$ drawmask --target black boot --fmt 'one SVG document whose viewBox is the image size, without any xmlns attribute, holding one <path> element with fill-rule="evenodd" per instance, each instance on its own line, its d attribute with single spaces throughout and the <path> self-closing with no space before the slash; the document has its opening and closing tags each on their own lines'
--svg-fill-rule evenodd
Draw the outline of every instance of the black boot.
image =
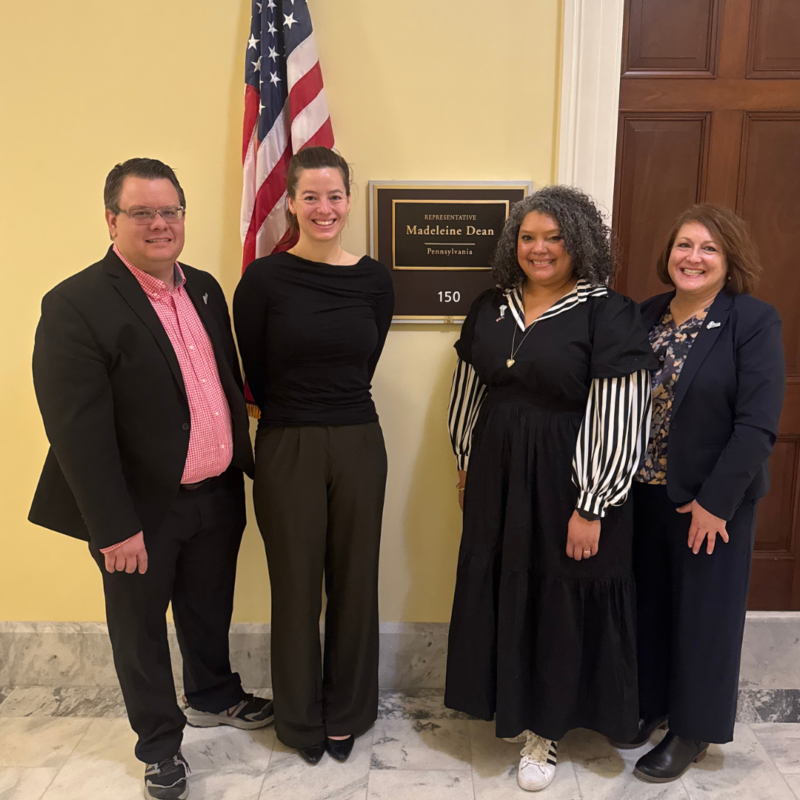
<svg viewBox="0 0 800 800">
<path fill-rule="evenodd" d="M 706 757 L 708 750 L 708 743 L 694 740 L 684 739 L 669 731 L 662 741 L 655 747 L 639 759 L 634 770 L 634 774 L 646 781 L 657 783 L 664 783 L 676 780 L 694 763 L 700 762 Z"/>
<path fill-rule="evenodd" d="M 609 740 L 612 745 L 618 749 L 634 749 L 640 747 L 648 742 L 653 732 L 658 729 L 667 727 L 667 715 L 650 720 L 639 719 L 639 731 L 635 738 L 629 742 L 623 743 Z"/>
</svg>

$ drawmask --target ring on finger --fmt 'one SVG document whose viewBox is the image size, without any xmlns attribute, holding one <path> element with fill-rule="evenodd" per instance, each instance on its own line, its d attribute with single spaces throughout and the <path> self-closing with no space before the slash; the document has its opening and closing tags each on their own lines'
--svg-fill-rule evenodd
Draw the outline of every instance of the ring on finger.
<svg viewBox="0 0 800 800">
<path fill-rule="evenodd" d="M 584 549 L 582 552 L 584 557 L 589 557 L 592 555 L 592 551 L 589 549 Z"/>
</svg>

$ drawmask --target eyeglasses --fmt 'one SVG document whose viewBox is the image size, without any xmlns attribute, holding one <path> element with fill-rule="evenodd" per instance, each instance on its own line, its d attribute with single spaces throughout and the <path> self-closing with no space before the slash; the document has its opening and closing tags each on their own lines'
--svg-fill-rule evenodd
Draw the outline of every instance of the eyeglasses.
<svg viewBox="0 0 800 800">
<path fill-rule="evenodd" d="M 117 213 L 128 215 L 133 222 L 141 224 L 150 224 L 155 218 L 156 214 L 160 215 L 163 221 L 167 223 L 175 223 L 183 219 L 185 215 L 185 208 L 169 206 L 157 209 L 146 207 L 139 207 L 128 210 L 124 210 L 120 209 Z"/>
</svg>

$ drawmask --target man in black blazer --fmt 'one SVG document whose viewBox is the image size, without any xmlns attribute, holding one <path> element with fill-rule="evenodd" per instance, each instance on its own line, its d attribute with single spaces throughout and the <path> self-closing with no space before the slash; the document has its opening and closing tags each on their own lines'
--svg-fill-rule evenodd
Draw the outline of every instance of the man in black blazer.
<svg viewBox="0 0 800 800">
<path fill-rule="evenodd" d="M 154 159 L 132 159 L 112 169 L 105 186 L 106 219 L 113 244 L 102 260 L 62 282 L 44 296 L 33 356 L 34 384 L 50 447 L 28 519 L 37 524 L 86 541 L 103 575 L 108 625 L 116 667 L 131 724 L 138 736 L 136 756 L 148 765 L 145 772 L 146 795 L 164 800 L 187 797 L 186 764 L 180 750 L 184 722 L 203 727 L 226 723 L 241 728 L 262 727 L 272 720 L 272 703 L 246 694 L 230 667 L 228 644 L 237 557 L 245 522 L 243 473 L 253 474 L 253 460 L 242 384 L 225 297 L 212 275 L 176 262 L 184 243 L 185 197 L 173 170 Z M 168 649 L 166 611 L 171 602 L 184 665 L 185 713 L 177 705 Z"/>
</svg>

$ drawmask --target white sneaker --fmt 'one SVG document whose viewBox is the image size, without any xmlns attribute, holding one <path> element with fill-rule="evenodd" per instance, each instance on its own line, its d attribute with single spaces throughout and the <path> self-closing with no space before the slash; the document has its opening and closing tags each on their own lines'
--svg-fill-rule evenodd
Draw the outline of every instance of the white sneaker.
<svg viewBox="0 0 800 800">
<path fill-rule="evenodd" d="M 521 744 L 527 742 L 527 732 L 523 730 L 523 732 L 514 737 L 507 738 L 503 736 L 503 741 L 512 744 Z"/>
<path fill-rule="evenodd" d="M 521 788 L 527 791 L 538 791 L 547 787 L 554 780 L 557 761 L 557 742 L 537 735 L 530 731 L 526 731 L 527 740 L 525 745 L 520 752 L 521 757 L 518 768 L 518 783 Z"/>
</svg>

